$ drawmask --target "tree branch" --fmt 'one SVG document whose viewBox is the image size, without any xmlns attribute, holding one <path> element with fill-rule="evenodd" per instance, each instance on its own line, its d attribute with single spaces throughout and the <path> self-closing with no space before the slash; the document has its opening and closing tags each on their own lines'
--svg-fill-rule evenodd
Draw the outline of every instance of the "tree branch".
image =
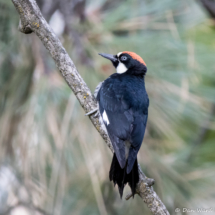
<svg viewBox="0 0 215 215">
<path fill-rule="evenodd" d="M 88 112 L 96 108 L 97 106 L 95 99 L 92 94 L 90 90 L 78 72 L 73 62 L 63 47 L 61 43 L 43 17 L 37 5 L 35 0 L 12 0 L 20 16 L 20 24 L 19 30 L 26 34 L 33 32 L 38 36 L 44 45 L 51 55 L 54 60 L 57 67 L 63 76 L 65 80 L 74 93 L 81 105 L 85 112 Z M 169 215 L 167 209 L 151 186 L 155 183 L 153 179 L 148 179 L 141 170 L 139 165 L 139 172 L 140 180 L 137 187 L 137 192 L 143 200 L 147 205 L 153 214 L 158 215 Z M 98 116 L 96 117 L 90 116 L 89 118 L 102 137 L 105 141 L 108 146 L 113 153 L 113 148 L 109 138 L 105 130 L 103 130 L 99 122 Z"/>
</svg>

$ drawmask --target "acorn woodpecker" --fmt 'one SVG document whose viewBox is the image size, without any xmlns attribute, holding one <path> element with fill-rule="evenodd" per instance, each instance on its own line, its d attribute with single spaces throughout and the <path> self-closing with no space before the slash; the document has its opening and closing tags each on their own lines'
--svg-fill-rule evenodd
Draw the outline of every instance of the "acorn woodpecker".
<svg viewBox="0 0 215 215">
<path fill-rule="evenodd" d="M 128 183 L 131 188 L 132 194 L 134 196 L 139 179 L 137 155 L 142 143 L 145 131 L 148 115 L 149 99 L 145 87 L 144 77 L 147 71 L 147 68 L 145 63 L 141 57 L 133 52 L 126 51 L 116 54 L 118 55 L 113 55 L 101 53 L 99 55 L 110 60 L 117 71 L 99 85 L 96 89 L 95 94 L 94 94 L 98 103 L 98 108 L 100 115 L 100 120 L 107 132 L 114 148 L 114 153 L 109 173 L 110 181 L 113 181 L 114 185 L 117 184 L 121 198 L 122 198 L 124 186 Z"/>
</svg>

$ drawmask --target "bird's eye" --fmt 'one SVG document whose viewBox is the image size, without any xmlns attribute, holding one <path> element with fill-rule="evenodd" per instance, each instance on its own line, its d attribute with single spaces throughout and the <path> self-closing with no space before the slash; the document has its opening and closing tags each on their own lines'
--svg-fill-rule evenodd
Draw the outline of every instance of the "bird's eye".
<svg viewBox="0 0 215 215">
<path fill-rule="evenodd" d="M 122 56 L 121 59 L 121 61 L 126 61 L 127 59 L 127 57 L 126 56 Z"/>
</svg>

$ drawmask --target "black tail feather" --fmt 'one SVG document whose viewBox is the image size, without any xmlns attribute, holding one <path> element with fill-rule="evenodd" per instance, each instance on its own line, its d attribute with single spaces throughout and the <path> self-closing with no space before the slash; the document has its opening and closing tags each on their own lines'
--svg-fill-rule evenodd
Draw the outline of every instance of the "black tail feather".
<svg viewBox="0 0 215 215">
<path fill-rule="evenodd" d="M 110 181 L 113 181 L 114 185 L 114 187 L 117 183 L 121 199 L 123 195 L 124 186 L 128 183 L 131 188 L 132 193 L 133 197 L 134 197 L 136 189 L 136 186 L 139 181 L 139 176 L 138 169 L 137 158 L 130 173 L 128 175 L 126 172 L 127 162 L 123 169 L 121 168 L 116 156 L 115 152 L 113 158 L 112 163 L 110 168 L 109 177 Z"/>
</svg>

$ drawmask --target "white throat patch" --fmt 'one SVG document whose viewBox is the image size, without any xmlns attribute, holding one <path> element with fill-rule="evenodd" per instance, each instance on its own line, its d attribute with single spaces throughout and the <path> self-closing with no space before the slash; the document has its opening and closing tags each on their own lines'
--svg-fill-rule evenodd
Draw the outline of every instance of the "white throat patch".
<svg viewBox="0 0 215 215">
<path fill-rule="evenodd" d="M 119 60 L 119 63 L 116 69 L 117 73 L 120 74 L 125 73 L 127 71 L 127 67 Z M 123 52 L 120 52 L 116 55 L 119 57 L 122 53 Z"/>
<path fill-rule="evenodd" d="M 116 69 L 117 73 L 121 74 L 126 72 L 127 71 L 127 67 L 122 63 L 119 61 L 119 63 Z"/>
</svg>

